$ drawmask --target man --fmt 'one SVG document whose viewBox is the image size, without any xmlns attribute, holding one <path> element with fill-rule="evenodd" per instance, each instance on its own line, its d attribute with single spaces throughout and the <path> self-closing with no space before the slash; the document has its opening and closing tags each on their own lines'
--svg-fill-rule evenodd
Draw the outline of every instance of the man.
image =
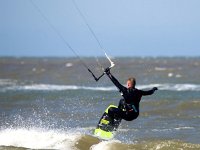
<svg viewBox="0 0 200 150">
<path fill-rule="evenodd" d="M 159 88 L 155 87 L 150 90 L 146 91 L 145 91 L 135 88 L 136 84 L 136 82 L 135 78 L 129 78 L 127 81 L 126 86 L 128 87 L 125 87 L 119 83 L 119 82 L 110 72 L 110 68 L 105 69 L 105 71 L 107 75 L 118 89 L 121 94 L 123 98 L 123 99 L 120 100 L 118 108 L 115 108 L 111 107 L 108 111 L 109 116 L 114 120 L 112 120 L 113 122 L 111 123 L 115 124 L 115 120 L 117 124 L 119 120 L 123 119 L 127 121 L 131 121 L 135 119 L 139 116 L 139 104 L 142 97 L 142 96 L 151 95 Z"/>
</svg>

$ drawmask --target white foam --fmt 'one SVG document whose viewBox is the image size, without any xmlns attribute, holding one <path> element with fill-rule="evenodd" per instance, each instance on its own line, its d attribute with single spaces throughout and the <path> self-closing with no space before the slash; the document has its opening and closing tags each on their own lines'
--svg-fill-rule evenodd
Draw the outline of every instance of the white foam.
<svg viewBox="0 0 200 150">
<path fill-rule="evenodd" d="M 200 85 L 198 84 L 174 84 L 166 83 L 164 84 L 156 84 L 142 85 L 137 87 L 140 89 L 145 89 L 149 88 L 147 89 L 154 87 L 158 87 L 159 90 L 163 90 L 174 91 L 200 91 Z"/>
<path fill-rule="evenodd" d="M 174 74 L 172 73 L 168 73 L 168 77 L 173 77 Z"/>
<path fill-rule="evenodd" d="M 74 65 L 71 63 L 66 63 L 65 66 L 68 67 L 72 67 Z"/>
<path fill-rule="evenodd" d="M 117 89 L 114 87 L 90 87 L 84 86 L 68 85 L 58 85 L 42 84 L 33 84 L 31 85 L 24 85 L 14 86 L 8 87 L 5 89 L 10 90 L 44 90 L 51 91 L 58 90 L 56 91 L 69 90 L 86 90 L 103 91 L 112 91 Z"/>
<path fill-rule="evenodd" d="M 14 85 L 18 82 L 16 80 L 8 79 L 0 79 L 0 86 L 6 86 L 11 85 L 9 86 Z"/>
<path fill-rule="evenodd" d="M 2 86 L 0 89 L 0 90 L 4 91 L 9 90 L 23 90 L 48 91 L 54 91 L 73 90 L 83 90 L 102 91 L 115 91 L 118 89 L 114 86 L 96 87 L 91 86 L 87 86 L 69 85 L 64 85 L 46 84 L 29 84 L 27 85 L 23 83 L 21 84 L 16 81 L 17 80 L 4 79 L 0 79 L 0 86 Z M 164 83 L 162 84 L 154 84 L 138 85 L 137 88 L 140 89 L 150 89 L 153 87 L 158 87 L 159 89 L 159 90 L 178 91 L 200 91 L 200 84 L 192 84 L 188 83 L 182 84 Z"/>
<path fill-rule="evenodd" d="M 80 136 L 79 134 L 65 133 L 57 131 L 52 131 L 54 130 L 48 131 L 44 131 L 40 129 L 29 129 L 31 130 L 25 129 L 7 129 L 0 131 L 0 146 L 11 146 L 28 148 L 35 149 L 73 149 L 75 143 Z"/>
<path fill-rule="evenodd" d="M 175 127 L 177 128 L 172 128 L 158 129 L 152 129 L 153 132 L 170 132 L 176 130 L 192 130 L 196 128 L 193 127 Z"/>
<path fill-rule="evenodd" d="M 34 68 L 32 68 L 32 71 L 35 72 L 37 70 L 34 66 Z"/>
<path fill-rule="evenodd" d="M 116 140 L 111 140 L 109 141 L 103 141 L 97 144 L 94 145 L 89 149 L 94 150 L 109 150 L 113 148 L 111 148 L 113 143 L 122 143 L 120 141 Z"/>
<path fill-rule="evenodd" d="M 158 71 L 166 71 L 167 69 L 168 68 L 160 67 L 155 67 L 155 70 Z"/>
<path fill-rule="evenodd" d="M 173 129 L 177 130 L 190 130 L 195 128 L 193 127 L 178 127 Z"/>
<path fill-rule="evenodd" d="M 179 74 L 178 75 L 177 73 L 175 77 L 177 78 L 181 78 L 183 76 Z"/>
</svg>

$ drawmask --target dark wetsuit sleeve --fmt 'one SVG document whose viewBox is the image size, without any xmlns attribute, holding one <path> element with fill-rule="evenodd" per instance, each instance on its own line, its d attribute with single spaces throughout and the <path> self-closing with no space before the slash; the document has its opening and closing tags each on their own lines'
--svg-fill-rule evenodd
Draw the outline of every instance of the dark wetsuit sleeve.
<svg viewBox="0 0 200 150">
<path fill-rule="evenodd" d="M 108 75 L 108 76 L 117 88 L 118 88 L 120 92 L 125 93 L 127 90 L 127 88 L 120 84 L 118 80 L 110 73 L 106 75 Z"/>
<path fill-rule="evenodd" d="M 151 95 L 156 91 L 152 89 L 147 91 L 140 90 L 142 96 L 143 96 Z"/>
</svg>

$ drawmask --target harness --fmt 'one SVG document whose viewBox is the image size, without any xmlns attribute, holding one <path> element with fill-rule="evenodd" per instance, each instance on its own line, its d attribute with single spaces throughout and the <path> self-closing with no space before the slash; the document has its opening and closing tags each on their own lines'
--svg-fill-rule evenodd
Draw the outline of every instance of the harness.
<svg viewBox="0 0 200 150">
<path fill-rule="evenodd" d="M 125 102 L 124 98 L 122 102 L 123 107 L 122 110 L 126 112 L 132 112 L 135 111 L 133 112 L 138 113 L 139 112 L 135 106 L 134 103 L 129 104 Z"/>
<path fill-rule="evenodd" d="M 126 105 L 126 111 L 132 112 L 133 111 L 137 113 L 138 111 L 135 106 L 134 104 L 127 104 L 126 102 L 127 107 Z"/>
</svg>

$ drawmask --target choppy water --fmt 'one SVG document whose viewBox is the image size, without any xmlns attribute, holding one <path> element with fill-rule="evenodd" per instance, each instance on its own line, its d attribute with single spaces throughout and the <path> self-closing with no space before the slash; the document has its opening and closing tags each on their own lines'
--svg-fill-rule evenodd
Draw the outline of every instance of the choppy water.
<svg viewBox="0 0 200 150">
<path fill-rule="evenodd" d="M 200 149 L 200 58 L 115 58 L 116 66 L 112 71 L 115 76 L 123 83 L 129 76 L 135 76 L 137 80 L 137 88 L 146 89 L 156 86 L 160 89 L 153 96 L 143 97 L 140 107 L 141 111 L 140 117 L 136 120 L 129 122 L 123 121 L 114 139 L 109 141 L 102 141 L 92 135 L 94 129 L 105 108 L 110 104 L 117 105 L 120 95 L 110 81 L 104 76 L 97 84 L 84 67 L 80 65 L 79 60 L 72 58 L 0 58 L 0 149 L 78 149 L 83 150 L 110 149 L 163 149 Z M 90 58 L 84 58 L 86 62 L 96 74 L 101 74 L 101 71 L 96 64 L 94 59 Z M 108 64 L 104 58 L 99 58 L 105 67 Z"/>
</svg>

